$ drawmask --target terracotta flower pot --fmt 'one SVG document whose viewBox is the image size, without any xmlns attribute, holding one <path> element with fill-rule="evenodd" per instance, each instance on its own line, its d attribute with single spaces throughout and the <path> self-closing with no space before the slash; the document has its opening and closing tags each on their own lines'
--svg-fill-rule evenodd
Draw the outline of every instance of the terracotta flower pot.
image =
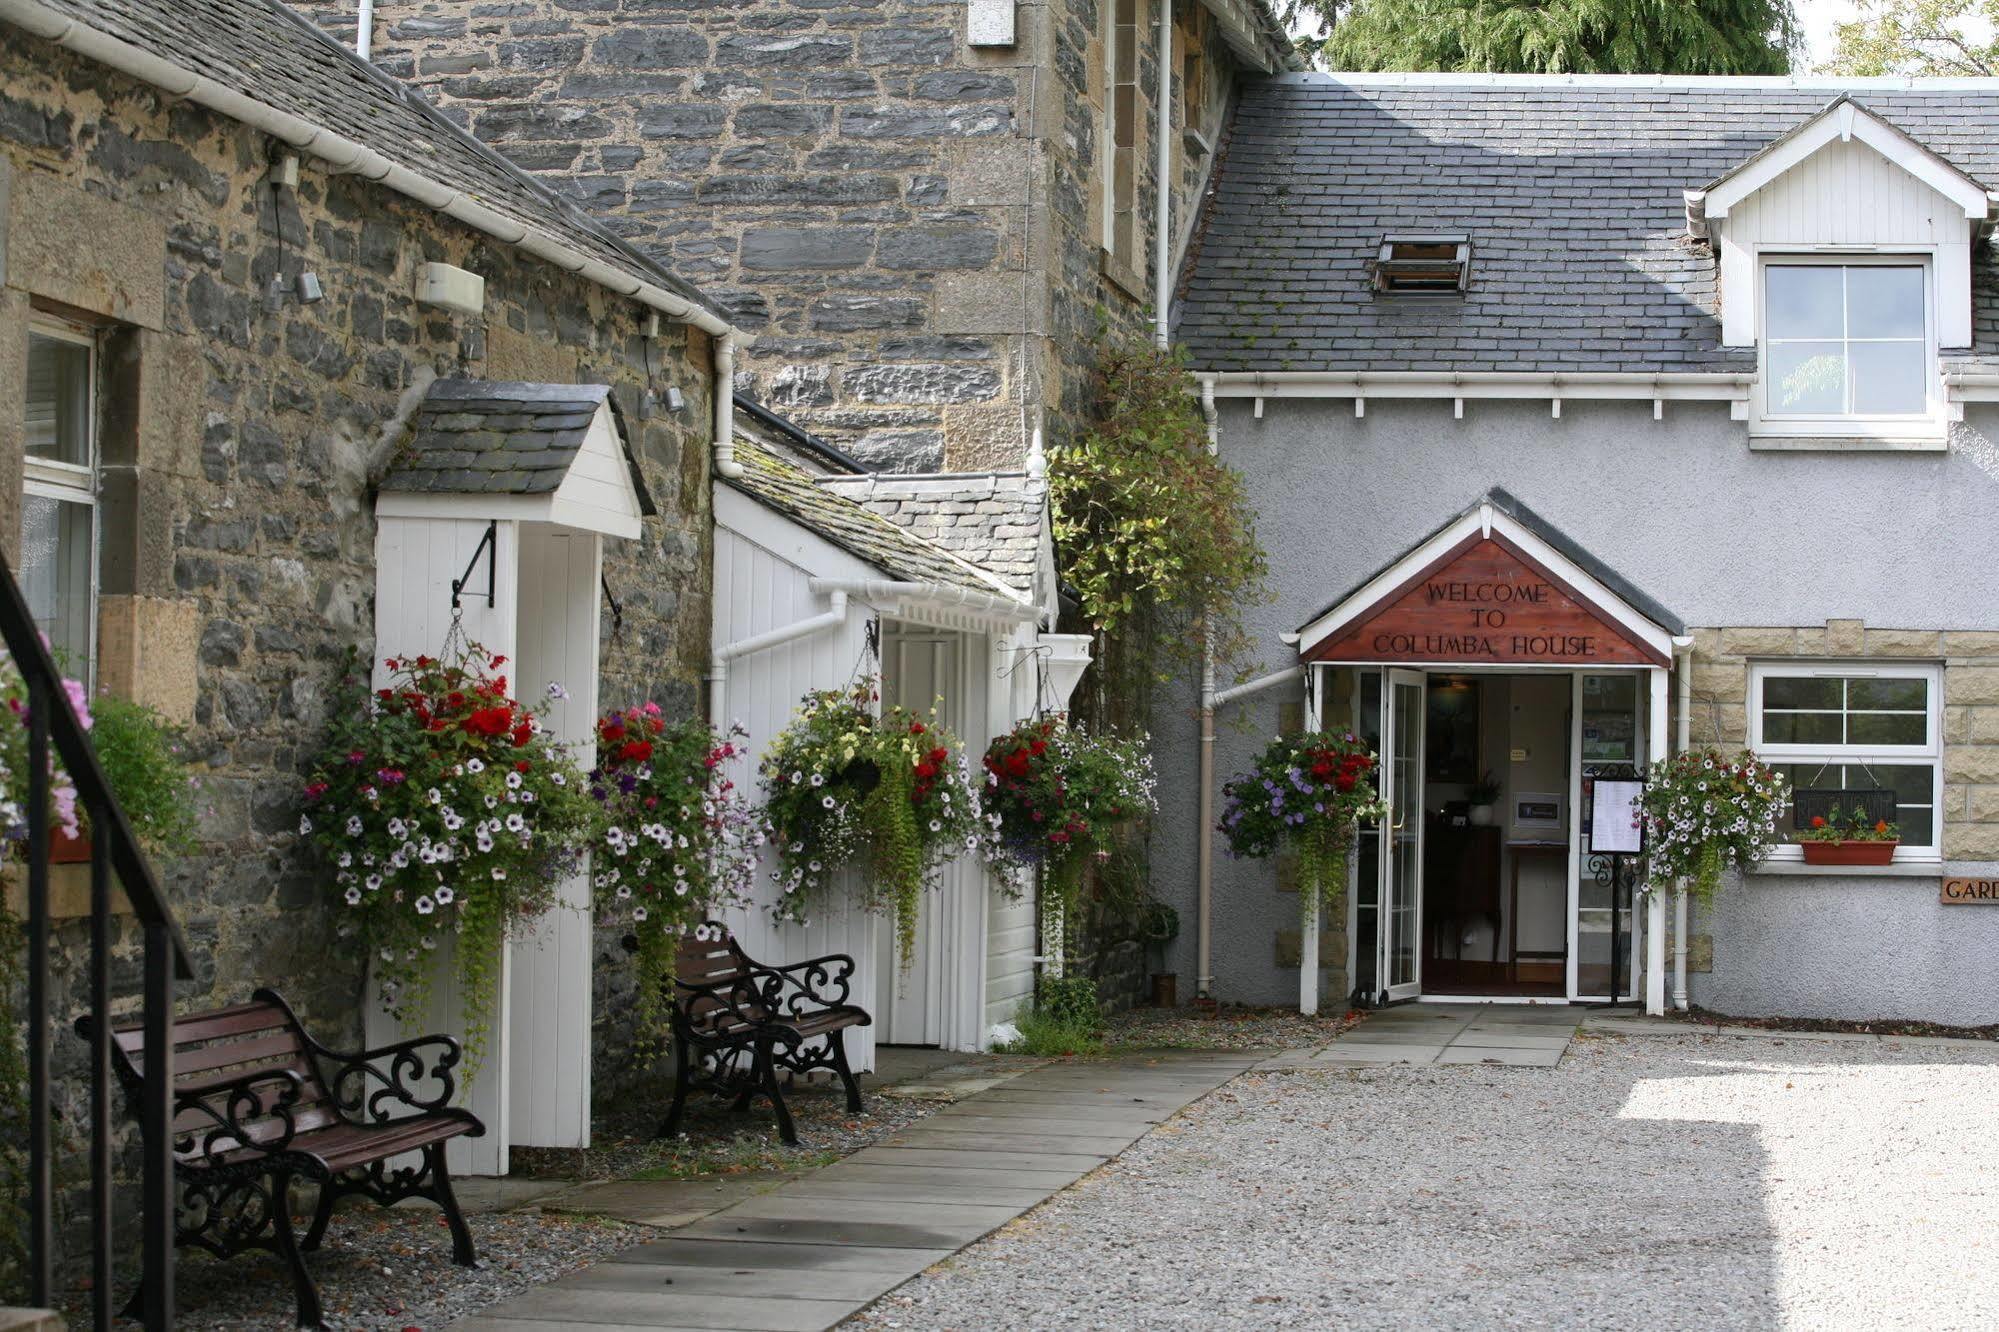
<svg viewBox="0 0 1999 1332">
<path fill-rule="evenodd" d="M 1890 864 L 1899 840 L 1843 840 L 1839 841 L 1805 841 L 1801 843 L 1805 863 L 1815 865 L 1861 866 L 1884 866 Z"/>
<path fill-rule="evenodd" d="M 73 839 L 65 836 L 59 828 L 52 828 L 50 839 L 50 864 L 75 864 L 90 863 L 93 852 L 93 843 L 88 833 L 81 833 Z"/>
</svg>

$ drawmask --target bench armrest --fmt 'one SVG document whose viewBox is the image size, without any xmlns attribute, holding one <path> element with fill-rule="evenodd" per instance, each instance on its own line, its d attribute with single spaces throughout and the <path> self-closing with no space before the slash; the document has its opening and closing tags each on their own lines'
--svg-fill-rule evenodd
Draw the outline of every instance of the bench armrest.
<svg viewBox="0 0 1999 1332">
<path fill-rule="evenodd" d="M 454 1070 L 463 1058 L 459 1041 L 447 1035 L 427 1035 L 373 1049 L 350 1053 L 333 1050 L 308 1037 L 309 1047 L 325 1068 L 327 1087 L 341 1113 L 384 1123 L 397 1117 L 397 1112 L 435 1113 L 449 1109 L 456 1091 Z M 418 1089 L 427 1082 L 434 1088 L 428 1095 Z"/>
<path fill-rule="evenodd" d="M 835 954 L 780 966 L 754 964 L 753 971 L 760 979 L 764 1002 L 774 1011 L 796 1017 L 811 1008 L 841 1007 L 849 1005 L 855 962 L 850 955 Z"/>
<path fill-rule="evenodd" d="M 266 1068 L 228 1079 L 216 1079 L 176 1092 L 174 1107 L 176 1154 L 188 1158 L 218 1157 L 238 1150 L 274 1155 L 288 1149 L 296 1131 L 294 1110 L 304 1091 L 304 1081 L 295 1070 Z M 265 1137 L 253 1137 L 252 1122 L 265 1129 Z M 193 1124 L 182 1124 L 184 1116 L 198 1116 Z M 274 1135 L 268 1131 L 272 1123 L 278 1127 Z"/>
</svg>

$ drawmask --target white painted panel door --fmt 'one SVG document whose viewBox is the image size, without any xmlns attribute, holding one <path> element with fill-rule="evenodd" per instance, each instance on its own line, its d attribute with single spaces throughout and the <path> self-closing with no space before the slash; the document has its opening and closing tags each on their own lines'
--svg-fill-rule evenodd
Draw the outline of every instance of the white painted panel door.
<svg viewBox="0 0 1999 1332">
<path fill-rule="evenodd" d="M 576 1148 L 590 1145 L 593 932 L 586 867 L 558 887 L 558 905 L 510 945 L 511 1028 L 508 1073 L 511 1145 Z M 551 684 L 560 684 L 568 697 L 552 700 L 547 722 L 586 770 L 594 764 L 593 723 L 598 711 L 598 620 L 602 538 L 598 534 L 528 523 L 522 527 L 518 643 L 512 683 L 516 696 L 529 703 L 548 698 Z"/>
<path fill-rule="evenodd" d="M 451 581 L 463 575 L 489 528 L 484 519 L 384 517 L 379 522 L 377 536 L 377 580 L 374 671 L 377 685 L 384 683 L 383 657 L 440 652 L 452 621 Z M 505 1094 L 509 1054 L 509 958 L 503 955 L 483 1058 L 475 1071 L 461 1066 L 457 1102 L 479 1116 L 487 1131 L 483 1137 L 456 1137 L 447 1146 L 448 1166 L 460 1175 L 504 1175 L 508 1169 L 509 1099 Z M 467 638 L 498 654 L 515 656 L 519 525 L 504 521 L 493 525 L 493 605 L 488 605 L 483 567 L 472 572 L 471 585 L 481 591 L 462 597 L 462 628 Z M 436 970 L 428 1003 L 401 1026 L 372 998 L 366 1006 L 366 1039 L 372 1049 L 415 1035 L 438 1033 L 464 1037 L 463 1007 L 457 984 L 455 941 L 447 938 L 433 955 Z"/>
<path fill-rule="evenodd" d="M 1390 1000 L 1413 998 L 1421 992 L 1423 779 L 1426 679 L 1421 671 L 1388 670 L 1384 699 L 1381 793 L 1387 804 L 1381 872 L 1381 934 L 1383 953 L 1380 971 Z"/>
<path fill-rule="evenodd" d="M 944 929 L 939 917 L 958 891 L 956 864 L 945 867 L 935 887 L 924 895 L 916 926 L 916 948 L 907 969 L 896 954 L 896 932 L 885 920 L 876 975 L 876 1041 L 893 1046 L 941 1046 L 949 1043 L 944 985 L 949 966 L 944 955 Z M 884 623 L 882 630 L 882 703 L 927 715 L 942 697 L 946 707 L 957 694 L 961 636 L 940 630 L 912 630 Z"/>
</svg>

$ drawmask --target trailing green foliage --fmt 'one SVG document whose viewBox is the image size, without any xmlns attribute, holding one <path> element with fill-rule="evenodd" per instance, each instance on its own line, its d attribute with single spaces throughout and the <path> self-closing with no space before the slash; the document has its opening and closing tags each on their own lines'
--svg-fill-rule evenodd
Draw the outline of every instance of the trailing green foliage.
<svg viewBox="0 0 1999 1332">
<path fill-rule="evenodd" d="M 1219 661 L 1232 665 L 1251 654 L 1241 611 L 1263 597 L 1268 560 L 1256 537 L 1253 512 L 1242 477 L 1215 457 L 1182 355 L 1136 341 L 1098 344 L 1092 425 L 1052 454 L 1049 474 L 1055 537 L 1066 583 L 1082 601 L 1083 613 L 1101 639 L 1119 639 L 1137 631 L 1152 647 L 1146 673 L 1159 677 L 1199 659 L 1203 631 Z M 1106 686 L 1145 688 L 1152 681 L 1139 679 Z"/>
<path fill-rule="evenodd" d="M 366 937 L 385 1004 L 401 1020 L 419 1015 L 434 981 L 433 949 L 455 939 L 468 1066 L 478 1067 L 495 1002 L 501 950 L 512 928 L 553 908 L 558 885 L 576 866 L 601 817 L 569 752 L 542 724 L 546 703 L 529 706 L 511 697 L 502 658 L 470 644 L 463 657 L 447 662 L 426 656 L 386 660 L 390 686 L 369 693 L 358 669 L 350 669 L 334 707 L 328 743 L 306 786 L 299 830 L 318 850 L 349 913 L 342 917 Z"/>
<path fill-rule="evenodd" d="M 625 931 L 637 976 L 632 1053 L 643 1059 L 665 1050 L 669 1037 L 673 967 L 682 939 L 723 909 L 748 899 L 762 842 L 761 820 L 729 775 L 729 763 L 742 755 L 742 727 L 718 736 L 705 720 L 690 718 L 668 723 L 658 703 L 652 701 L 601 717 L 596 724 L 597 765 L 589 775 L 589 790 L 603 812 L 593 848 L 592 883 L 596 921 Z"/>
<path fill-rule="evenodd" d="M 858 885 L 862 907 L 894 916 L 901 966 L 911 963 L 922 894 L 944 862 L 959 854 L 991 855 L 991 830 L 981 814 L 979 790 L 967 771 L 959 741 L 930 714 L 921 717 L 901 707 L 881 707 L 876 681 L 848 690 L 816 691 L 805 696 L 798 713 L 765 754 L 760 771 L 766 816 L 780 866 L 775 876 L 783 892 L 773 911 L 779 920 L 803 921 L 835 887 L 837 871 L 848 867 L 862 869 Z"/>
<path fill-rule="evenodd" d="M 91 738 L 107 779 L 136 836 L 151 854 L 188 854 L 198 845 L 192 781 L 182 754 L 180 732 L 148 706 L 108 693 L 93 700 Z"/>
<path fill-rule="evenodd" d="M 1689 75 L 1768 75 L 1788 73 L 1800 40 L 1791 0 L 1350 0 L 1297 0 L 1297 8 L 1320 21 L 1322 33 L 1300 44 L 1323 68 L 1356 71 L 1523 73 L 1643 73 Z"/>
<path fill-rule="evenodd" d="M 1856 0 L 1853 19 L 1835 25 L 1837 48 L 1825 72 L 1862 77 L 1914 76 L 1988 77 L 1999 73 L 1999 0 Z"/>
</svg>

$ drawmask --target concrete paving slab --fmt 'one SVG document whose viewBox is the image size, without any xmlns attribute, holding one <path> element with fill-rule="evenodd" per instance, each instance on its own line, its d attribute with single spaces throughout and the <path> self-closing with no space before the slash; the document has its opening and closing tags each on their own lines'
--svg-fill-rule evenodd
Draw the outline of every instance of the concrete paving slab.
<svg viewBox="0 0 1999 1332">
<path fill-rule="evenodd" d="M 987 1205 L 880 1201 L 814 1197 L 788 1191 L 782 1196 L 753 1199 L 730 1210 L 731 1217 L 754 1217 L 781 1220 L 816 1220 L 957 1227 L 983 1224 L 989 1229 L 1011 1220 L 1022 1209 L 1003 1205 Z"/>
<path fill-rule="evenodd" d="M 1127 1142 L 1158 1126 L 1162 1119 L 1146 1118 L 1105 1119 L 1033 1118 L 963 1114 L 954 1116 L 936 1115 L 908 1126 L 903 1133 L 934 1131 L 1061 1138 L 1116 1139 Z"/>
<path fill-rule="evenodd" d="M 449 1325 L 448 1332 L 571 1332 L 578 1327 L 587 1327 L 592 1332 L 718 1332 L 718 1329 L 683 1325 L 654 1324 L 580 1323 L 571 1320 L 515 1319 L 499 1316 L 498 1307 L 476 1316 L 459 1320 Z"/>
<path fill-rule="evenodd" d="M 677 1234 L 618 1253 L 611 1261 L 619 1263 L 652 1263 L 743 1271 L 774 1269 L 849 1271 L 911 1275 L 951 1255 L 956 1246 L 929 1250 L 844 1244 L 765 1243 L 735 1235 L 729 1238 L 700 1238 Z"/>
<path fill-rule="evenodd" d="M 940 1224 L 935 1226 L 911 1223 L 846 1221 L 817 1219 L 803 1220 L 742 1216 L 729 1212 L 705 1218 L 674 1232 L 687 1237 L 749 1240 L 774 1244 L 833 1244 L 874 1248 L 957 1249 L 991 1229 L 975 1224 Z"/>
<path fill-rule="evenodd" d="M 1049 1196 L 1046 1190 L 1038 1188 L 971 1188 L 964 1186 L 914 1185 L 906 1183 L 871 1181 L 814 1180 L 804 1181 L 786 1190 L 790 1197 L 861 1200 L 897 1203 L 937 1203 L 1011 1207 L 1023 1211 L 1037 1205 Z"/>
<path fill-rule="evenodd" d="M 659 1293 L 558 1286 L 541 1287 L 508 1300 L 487 1315 L 592 1324 L 610 1323 L 633 1327 L 694 1326 L 750 1332 L 820 1332 L 851 1312 L 852 1301 L 779 1299 L 740 1295 L 703 1295 L 697 1300 L 683 1300 Z"/>
<path fill-rule="evenodd" d="M 1482 1031 L 1472 1028 L 1451 1041 L 1451 1047 L 1486 1047 L 1545 1048 L 1564 1049 L 1572 1038 L 1569 1033 L 1545 1034 L 1533 1031 Z"/>
<path fill-rule="evenodd" d="M 1559 1062 L 1563 1051 L 1559 1050 L 1453 1046 L 1439 1053 L 1435 1062 L 1440 1065 L 1490 1064 L 1511 1067 L 1555 1067 Z"/>
<path fill-rule="evenodd" d="M 607 1216 L 629 1222 L 665 1228 L 683 1225 L 801 1177 L 795 1172 L 774 1172 L 693 1180 L 611 1181 L 588 1184 L 573 1189 L 543 1204 L 545 1210 Z"/>
<path fill-rule="evenodd" d="M 1310 1063 L 1432 1063 L 1444 1047 L 1428 1045 L 1391 1045 L 1381 1044 L 1365 1045 L 1336 1042 L 1313 1056 Z"/>
<path fill-rule="evenodd" d="M 864 1164 L 913 1165 L 997 1171 L 1037 1171 L 1070 1170 L 1080 1174 L 1093 1169 L 1107 1158 L 1095 1153 L 1062 1153 L 980 1152 L 963 1148 L 928 1148 L 893 1146 L 878 1146 L 865 1149 L 847 1159 Z"/>
<path fill-rule="evenodd" d="M 467 1177 L 452 1179 L 454 1193 L 466 1214 L 478 1214 L 506 1211 L 547 1201 L 577 1187 L 579 1182 L 574 1180 L 555 1180 L 502 1177 Z M 419 1206 L 429 1207 L 434 1205 L 426 1201 L 415 1200 Z"/>
<path fill-rule="evenodd" d="M 857 1164 L 843 1160 L 814 1173 L 798 1185 L 836 1183 L 877 1183 L 887 1186 L 911 1188 L 965 1189 L 1016 1188 L 1038 1189 L 1046 1193 L 1056 1192 L 1074 1182 L 1082 1172 L 1071 1170 L 1049 1171 L 996 1171 L 980 1169 L 956 1169 L 918 1166 Z M 1007 1176 L 1003 1181 L 995 1179 L 996 1174 Z"/>
<path fill-rule="evenodd" d="M 1010 1134 L 977 1129 L 954 1131 L 926 1126 L 917 1126 L 883 1140 L 883 1145 L 895 1147 L 958 1149 L 989 1152 L 1070 1153 L 1089 1153 L 1105 1159 L 1120 1153 L 1134 1141 L 1139 1134 L 1083 1137 L 1032 1133 Z"/>
<path fill-rule="evenodd" d="M 1047 1103 L 1001 1102 L 982 1097 L 972 1102 L 951 1106 L 934 1114 L 928 1122 L 943 1122 L 960 1118 L 1016 1118 L 1068 1122 L 1085 1121 L 1092 1122 L 1157 1124 L 1169 1116 L 1165 1109 L 1126 1104 L 1094 1104 L 1075 1098 Z"/>
<path fill-rule="evenodd" d="M 564 1287 L 653 1293 L 683 1301 L 698 1294 L 741 1295 L 747 1292 L 766 1298 L 863 1300 L 875 1298 L 885 1277 L 881 1273 L 862 1271 L 775 1269 L 755 1269 L 746 1277 L 741 1269 L 613 1261 L 595 1264 L 556 1283 Z"/>
</svg>

